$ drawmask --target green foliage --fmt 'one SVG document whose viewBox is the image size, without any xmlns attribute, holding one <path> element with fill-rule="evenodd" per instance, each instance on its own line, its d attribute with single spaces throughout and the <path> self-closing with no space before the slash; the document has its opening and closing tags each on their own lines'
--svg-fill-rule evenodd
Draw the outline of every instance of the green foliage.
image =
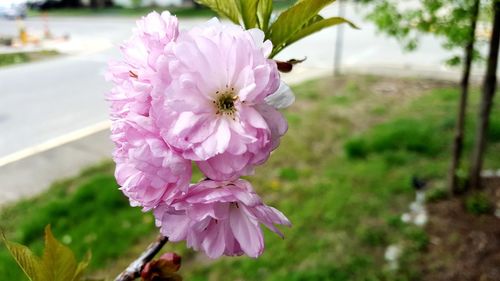
<svg viewBox="0 0 500 281">
<path fill-rule="evenodd" d="M 227 0 L 223 1 L 217 0 L 195 0 L 200 4 L 206 6 L 214 11 L 220 15 L 220 16 L 225 17 L 237 24 L 241 24 L 242 14 L 240 9 L 241 1 L 239 0 Z"/>
<path fill-rule="evenodd" d="M 250 29 L 256 27 L 259 22 L 260 25 L 260 20 L 258 23 L 258 6 L 260 1 L 258 0 L 242 0 L 244 1 L 239 1 L 241 14 L 241 15 L 245 29 Z"/>
<path fill-rule="evenodd" d="M 216 12 L 221 16 L 229 19 L 233 22 L 242 25 L 245 29 L 257 28 L 261 29 L 265 34 L 266 38 L 273 42 L 273 49 L 271 55 L 273 57 L 286 47 L 295 42 L 327 27 L 333 26 L 344 23 L 348 23 L 351 27 L 356 28 L 354 24 L 343 18 L 335 17 L 325 19 L 318 14 L 324 7 L 336 1 L 334 0 L 300 0 L 280 14 L 274 23 L 269 25 L 271 16 L 273 9 L 273 0 L 195 0 L 199 3 L 208 7 Z"/>
<path fill-rule="evenodd" d="M 286 46 L 291 44 L 299 40 L 308 36 L 309 35 L 319 31 L 327 27 L 328 27 L 340 24 L 345 23 L 349 24 L 352 28 L 358 28 L 354 24 L 341 17 L 334 17 L 325 19 L 321 16 L 317 15 L 308 23 L 300 30 L 293 34 L 286 42 Z"/>
<path fill-rule="evenodd" d="M 56 51 L 38 51 L 34 52 L 26 52 L 10 53 L 0 54 L 0 67 L 9 65 L 14 64 L 24 63 L 32 61 L 35 61 L 59 55 L 60 54 Z"/>
<path fill-rule="evenodd" d="M 362 158 L 366 157 L 369 152 L 368 147 L 366 142 L 363 138 L 359 137 L 354 137 L 346 142 L 344 145 L 344 150 L 346 154 L 349 158 Z"/>
<path fill-rule="evenodd" d="M 258 23 L 259 28 L 263 30 L 268 30 L 270 18 L 272 13 L 273 7 L 273 0 L 259 0 L 258 3 L 257 13 Z"/>
<path fill-rule="evenodd" d="M 9 251 L 12 256 L 16 261 L 28 278 L 32 281 L 36 281 L 41 280 L 42 276 L 41 275 L 41 263 L 40 259 L 33 254 L 30 249 L 23 245 L 12 242 L 7 241 L 5 237 L 3 237 L 5 244 Z"/>
<path fill-rule="evenodd" d="M 406 14 L 401 13 L 397 8 L 397 2 L 386 1 L 382 0 L 383 1 L 369 1 L 375 5 L 373 11 L 369 14 L 368 19 L 374 22 L 380 30 L 402 42 L 404 46 L 407 50 L 411 50 L 415 49 L 418 41 L 418 37 L 413 31 L 412 25 L 410 24 L 411 18 L 415 13 L 413 12 Z"/>
<path fill-rule="evenodd" d="M 486 214 L 491 213 L 493 209 L 493 205 L 492 204 L 486 195 L 483 193 L 478 192 L 467 197 L 465 204 L 466 208 L 467 211 L 472 214 L 477 215 Z"/>
<path fill-rule="evenodd" d="M 474 0 L 424 0 L 417 3 L 403 3 L 397 0 L 362 0 L 373 8 L 367 18 L 375 23 L 379 30 L 388 35 L 397 39 L 403 46 L 407 50 L 411 51 L 418 47 L 420 36 L 424 34 L 431 34 L 443 38 L 443 47 L 450 50 L 458 48 L 463 49 L 470 40 L 471 21 L 473 10 Z M 447 63 L 451 65 L 458 65 L 462 63 L 462 53 L 460 49 L 460 54 L 452 54 Z M 473 58 L 477 61 L 481 59 L 479 49 L 481 47 L 476 45 Z M 486 8 L 484 6 L 481 10 L 485 12 Z"/>
<path fill-rule="evenodd" d="M 28 55 L 25 53 L 13 53 L 9 54 L 0 54 L 0 66 L 4 66 L 6 65 L 22 63 L 30 61 L 29 60 Z"/>
<path fill-rule="evenodd" d="M 399 119 L 377 126 L 371 131 L 364 136 L 354 137 L 345 143 L 344 148 L 346 155 L 351 158 L 363 158 L 373 153 L 392 152 L 402 150 L 419 154 L 430 156 L 440 152 L 445 144 L 442 138 L 435 134 L 435 127 L 431 124 L 423 123 L 415 119 L 405 119 Z"/>
<path fill-rule="evenodd" d="M 20 244 L 8 241 L 3 235 L 4 242 L 12 256 L 31 281 L 76 281 L 81 280 L 82 274 L 88 266 L 90 259 L 90 253 L 82 262 L 77 263 L 73 253 L 70 249 L 59 242 L 54 238 L 49 225 L 45 229 L 45 250 L 41 259 L 34 254 L 29 248 Z"/>
<path fill-rule="evenodd" d="M 266 35 L 273 43 L 273 51 L 270 57 L 273 57 L 289 45 L 326 27 L 337 25 L 343 23 L 349 23 L 352 27 L 356 26 L 345 19 L 337 17 L 326 19 L 319 15 L 320 10 L 336 0 L 300 0 L 293 6 L 281 13 L 275 22 L 271 26 Z"/>
<path fill-rule="evenodd" d="M 284 47 L 289 40 L 297 33 L 302 30 L 305 26 L 310 25 L 311 20 L 316 21 L 319 11 L 325 6 L 336 1 L 334 0 L 302 0 L 304 1 L 299 1 L 294 5 L 280 14 L 276 21 L 271 26 L 269 32 L 269 37 L 275 46 L 275 52 L 273 49 L 273 54 L 275 54 Z"/>
</svg>

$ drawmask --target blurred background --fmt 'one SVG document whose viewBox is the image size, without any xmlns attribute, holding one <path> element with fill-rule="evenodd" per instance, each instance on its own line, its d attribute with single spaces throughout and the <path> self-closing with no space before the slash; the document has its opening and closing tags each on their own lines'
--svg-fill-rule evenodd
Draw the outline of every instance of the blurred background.
<svg viewBox="0 0 500 281">
<path fill-rule="evenodd" d="M 184 263 L 180 273 L 189 280 L 500 280 L 500 115 L 497 95 L 485 96 L 483 82 L 486 73 L 497 75 L 497 67 L 488 67 L 494 15 L 493 1 L 482 0 L 474 19 L 474 1 L 387 1 L 381 0 L 338 1 L 321 11 L 324 16 L 342 15 L 360 27 L 340 26 L 326 29 L 285 49 L 276 60 L 307 59 L 282 76 L 294 89 L 298 102 L 284 112 L 289 122 L 289 131 L 268 162 L 248 178 L 263 196 L 265 202 L 280 209 L 289 216 L 294 226 L 283 230 L 286 238 L 282 240 L 265 231 L 267 250 L 260 259 L 226 258 L 214 261 L 187 249 L 184 244 L 168 244 L 164 249 L 182 254 Z M 130 36 L 136 20 L 151 11 L 167 10 L 178 16 L 181 28 L 189 28 L 214 17 L 215 13 L 189 0 L 0 0 L 0 225 L 11 240 L 18 241 L 40 251 L 45 224 L 51 224 L 55 235 L 82 257 L 89 249 L 93 252 L 90 276 L 111 278 L 124 269 L 157 234 L 152 215 L 130 207 L 114 181 L 107 106 L 104 96 L 111 86 L 104 79 L 108 61 L 120 59 L 119 45 Z M 462 144 L 463 150 L 450 174 L 450 164 L 455 157 L 458 111 L 464 87 L 465 53 L 472 37 L 475 44 L 472 49 L 469 93 L 463 117 Z M 478 122 L 488 119 L 485 131 L 479 183 L 467 189 L 477 147 Z M 25 280 L 2 244 L 0 248 L 0 280 Z M 276 14 L 293 4 L 294 0 L 275 0 Z M 488 100 L 491 111 L 485 116 L 479 107 Z M 470 38 L 470 17 L 476 25 Z"/>
</svg>

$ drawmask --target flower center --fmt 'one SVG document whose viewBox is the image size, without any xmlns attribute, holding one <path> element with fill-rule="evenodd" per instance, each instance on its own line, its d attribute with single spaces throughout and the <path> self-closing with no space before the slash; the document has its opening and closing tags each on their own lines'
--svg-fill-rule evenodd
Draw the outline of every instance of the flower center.
<svg viewBox="0 0 500 281">
<path fill-rule="evenodd" d="M 226 87 L 226 91 L 218 91 L 217 90 L 215 99 L 213 102 L 216 108 L 216 114 L 219 115 L 227 115 L 232 117 L 236 111 L 235 103 L 238 99 L 238 97 L 235 92 L 233 88 Z"/>
</svg>

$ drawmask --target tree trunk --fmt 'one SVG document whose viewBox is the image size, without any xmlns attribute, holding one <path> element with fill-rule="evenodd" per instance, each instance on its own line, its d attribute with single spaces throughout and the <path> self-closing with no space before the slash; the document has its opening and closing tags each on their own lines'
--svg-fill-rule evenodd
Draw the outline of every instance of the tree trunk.
<svg viewBox="0 0 500 281">
<path fill-rule="evenodd" d="M 475 140 L 474 149 L 469 177 L 469 187 L 478 189 L 481 188 L 481 180 L 480 175 L 482 168 L 485 146 L 486 148 L 486 136 L 489 125 L 489 119 L 496 87 L 496 73 L 498 62 L 498 58 L 500 35 L 500 0 L 493 0 L 493 7 L 494 15 L 493 24 L 493 28 L 490 42 L 490 46 L 486 74 L 484 80 L 478 123 Z"/>
<path fill-rule="evenodd" d="M 471 9 L 470 28 L 470 32 L 468 35 L 468 42 L 464 49 L 464 58 L 463 71 L 460 85 L 461 91 L 457 116 L 454 139 L 453 138 L 452 157 L 448 177 L 448 187 L 451 194 L 454 195 L 458 194 L 460 190 L 457 177 L 456 172 L 459 167 L 463 149 L 463 143 L 466 111 L 468 96 L 470 78 L 470 74 L 474 51 L 476 26 L 479 12 L 480 0 L 475 0 Z"/>
</svg>

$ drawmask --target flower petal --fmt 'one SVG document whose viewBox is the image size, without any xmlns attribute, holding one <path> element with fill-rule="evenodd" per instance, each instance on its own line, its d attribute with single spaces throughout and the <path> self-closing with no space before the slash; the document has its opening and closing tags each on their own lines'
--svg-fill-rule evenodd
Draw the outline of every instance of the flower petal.
<svg viewBox="0 0 500 281">
<path fill-rule="evenodd" d="M 206 231 L 206 236 L 211 238 L 210 239 L 206 239 L 202 242 L 202 246 L 205 252 L 210 258 L 214 259 L 220 257 L 224 253 L 225 247 L 225 235 L 224 227 L 215 221 L 213 219 Z"/>
<path fill-rule="evenodd" d="M 265 98 L 265 102 L 269 105 L 270 105 L 277 109 L 281 109 L 286 108 L 293 104 L 295 100 L 295 97 L 291 89 L 287 84 L 282 81 L 281 80 L 278 90 L 274 93 L 270 95 Z"/>
<path fill-rule="evenodd" d="M 236 240 L 238 241 L 242 249 L 248 256 L 256 258 L 262 254 L 264 247 L 262 232 L 259 226 L 257 221 L 252 220 L 248 214 L 244 205 L 241 205 L 237 208 L 231 208 L 229 221 L 231 228 Z"/>
</svg>

